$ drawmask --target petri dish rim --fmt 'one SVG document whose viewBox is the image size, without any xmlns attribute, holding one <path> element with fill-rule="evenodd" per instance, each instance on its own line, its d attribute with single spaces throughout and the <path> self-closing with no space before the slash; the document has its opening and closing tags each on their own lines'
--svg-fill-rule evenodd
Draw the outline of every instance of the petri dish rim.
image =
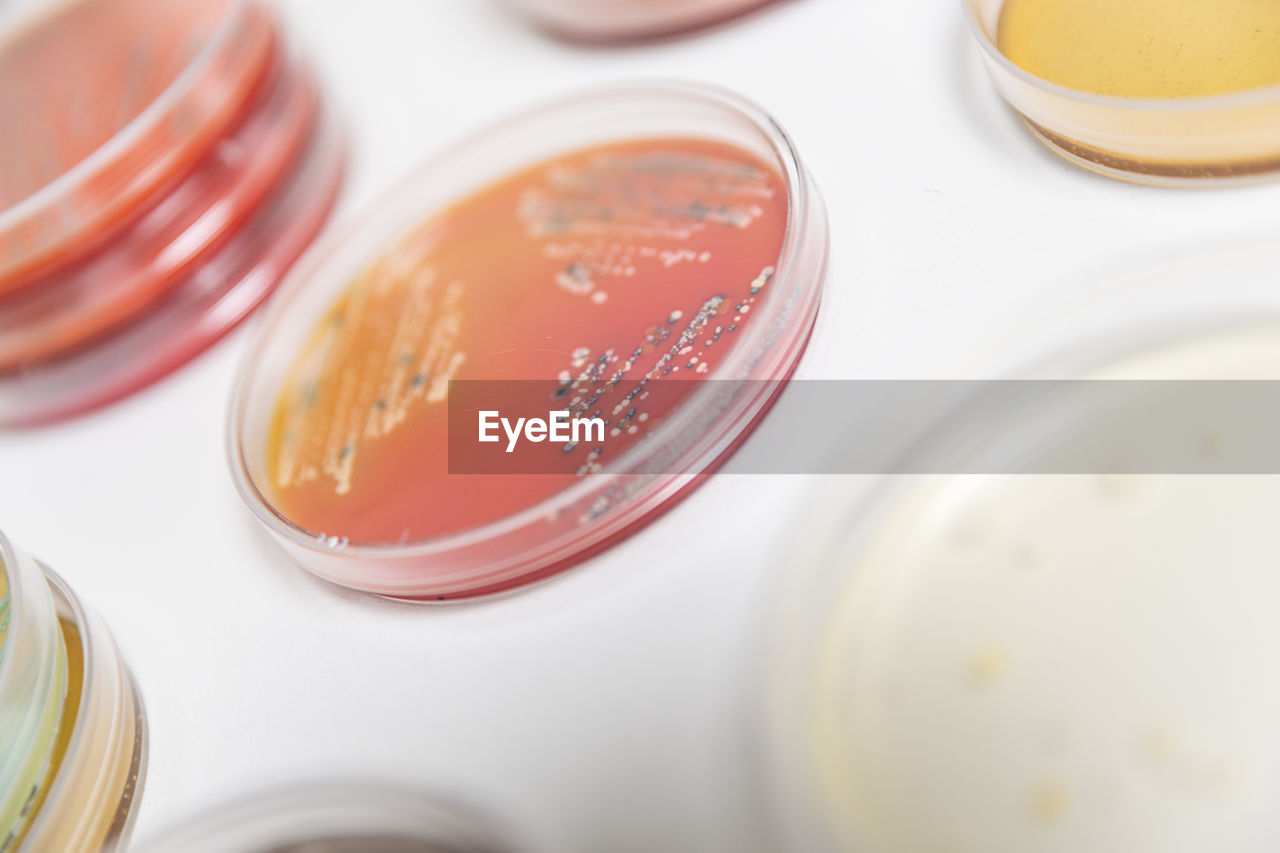
<svg viewBox="0 0 1280 853">
<path fill-rule="evenodd" d="M 1175 98 L 1125 97 L 1089 92 L 1055 83 L 1030 72 L 1008 59 L 999 48 L 988 29 L 980 20 L 976 7 L 979 0 L 960 0 L 964 19 L 987 59 L 1018 80 L 1048 93 L 1083 104 L 1121 110 L 1151 113 L 1195 113 L 1262 105 L 1274 102 L 1280 105 L 1280 83 L 1236 92 Z"/>
<path fill-rule="evenodd" d="M 488 845 L 476 848 L 484 853 L 494 853 L 505 849 L 506 829 L 502 824 L 493 829 L 481 822 L 481 815 L 460 801 L 426 790 L 406 789 L 375 781 L 319 781 L 302 786 L 237 800 L 170 827 L 129 849 L 157 853 L 236 853 L 243 850 L 257 850 L 261 844 L 293 844 L 325 840 L 322 833 L 396 833 L 405 840 L 427 843 L 457 843 L 453 838 L 432 836 L 426 833 L 452 833 L 464 843 Z"/>
<path fill-rule="evenodd" d="M 149 728 L 141 693 L 107 626 L 96 613 L 88 609 L 62 577 L 38 560 L 37 564 L 54 597 L 59 619 L 69 618 L 76 628 L 82 669 L 79 704 L 71 720 L 72 731 L 59 767 L 50 781 L 43 802 L 30 827 L 28 840 L 47 840 L 50 835 L 67 841 L 66 823 L 75 824 L 70 837 L 82 845 L 95 839 L 86 836 L 107 812 L 112 816 L 100 841 L 105 852 L 125 848 L 129 840 L 146 783 L 149 746 Z M 127 766 L 124 788 L 108 787 L 112 774 Z M 69 810 L 79 811 L 69 822 L 63 815 Z"/>
<path fill-rule="evenodd" d="M 0 209 L 0 235 L 20 223 L 33 212 L 55 204 L 74 187 L 110 165 L 112 160 L 126 151 L 152 127 L 165 120 L 167 111 L 198 83 L 216 56 L 236 33 L 253 0 L 226 0 L 227 8 L 217 27 L 191 60 L 154 100 L 86 157 L 50 182 L 6 209 Z M 0 51 L 46 20 L 81 0 L 62 0 L 56 3 L 29 11 L 0 34 Z"/>
<path fill-rule="evenodd" d="M 269 329 L 289 308 L 288 301 L 327 257 L 357 238 L 401 219 L 379 214 L 380 207 L 395 207 L 424 180 L 480 140 L 511 132 L 512 128 L 550 111 L 588 108 L 596 101 L 638 97 L 684 99 L 746 119 L 767 141 L 787 187 L 787 222 L 774 280 L 789 282 L 804 270 L 811 226 L 823 226 L 822 258 L 815 285 L 801 295 L 805 302 L 759 325 L 753 325 L 726 358 L 716 379 L 742 379 L 765 343 L 797 316 L 804 318 L 804 333 L 788 347 L 801 351 L 807 342 L 820 297 L 827 250 L 824 208 L 790 137 L 772 115 L 749 100 L 719 87 L 686 81 L 658 79 L 606 84 L 544 101 L 489 124 L 442 149 L 398 183 L 406 184 L 406 190 L 393 189 L 378 197 L 344 228 L 332 233 L 297 263 L 257 326 L 234 383 L 227 419 L 227 456 L 237 490 L 256 518 L 278 537 L 310 553 L 354 559 L 415 559 L 441 555 L 510 533 L 600 489 L 604 483 L 627 477 L 652 477 L 668 481 L 660 491 L 645 498 L 657 501 L 658 509 L 708 468 L 742 436 L 750 423 L 767 409 L 771 394 L 737 406 L 738 415 L 699 456 L 703 461 L 696 472 L 668 476 L 625 473 L 646 454 L 646 446 L 634 447 L 619 457 L 611 470 L 585 478 L 549 498 L 503 518 L 454 533 L 401 543 L 343 542 L 336 548 L 283 515 L 259 488 L 249 469 L 243 432 L 246 409 L 255 387 L 255 374 Z M 685 430 L 715 389 L 703 385 L 652 436 L 656 446 Z M 395 230 L 383 234 L 378 247 L 395 238 Z M 786 377 L 772 377 L 759 385 L 781 384 Z M 594 554 L 594 547 L 569 549 Z M 638 520 L 631 519 L 620 528 L 627 529 Z"/>
<path fill-rule="evenodd" d="M 593 46 L 640 44 L 693 35 L 719 27 L 757 12 L 776 0 L 745 0 L 676 4 L 676 11 L 659 11 L 643 0 L 613 0 L 605 3 L 577 2 L 561 2 L 558 9 L 546 0 L 506 0 L 515 13 L 523 17 L 533 26 L 554 37 L 570 42 Z M 609 17 L 620 14 L 620 18 Z"/>
</svg>

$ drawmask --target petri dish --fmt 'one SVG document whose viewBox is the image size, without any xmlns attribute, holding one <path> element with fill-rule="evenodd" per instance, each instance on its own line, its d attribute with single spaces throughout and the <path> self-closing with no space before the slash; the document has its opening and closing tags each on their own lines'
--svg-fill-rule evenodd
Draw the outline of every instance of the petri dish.
<svg viewBox="0 0 1280 853">
<path fill-rule="evenodd" d="M 383 596 L 433 601 L 472 597 L 516 588 L 578 563 L 666 509 L 724 458 L 774 400 L 804 350 L 816 314 L 826 262 L 827 228 L 821 201 L 791 142 L 767 114 L 733 94 L 686 84 L 615 85 L 546 105 L 482 132 L 436 159 L 300 263 L 261 323 L 236 383 L 228 431 L 233 479 L 252 511 L 297 562 L 330 581 Z M 451 381 L 501 382 L 561 407 L 615 409 L 609 456 L 600 456 L 604 442 L 547 449 L 546 468 L 518 473 L 500 466 L 480 473 L 457 473 L 447 444 Z M 673 392 L 640 406 L 630 404 L 641 384 L 671 375 Z"/>
<path fill-rule="evenodd" d="M 40 84 L 9 87 L 0 98 L 0 121 L 25 128 L 6 143 L 16 151 L 0 211 L 0 254 L 10 266 L 0 269 L 0 427 L 30 426 L 79 414 L 131 393 L 171 372 L 210 346 L 258 305 L 323 225 L 341 184 L 344 160 L 341 136 L 304 64 L 286 48 L 273 16 L 260 3 L 219 0 L 177 6 L 152 0 L 73 0 L 16 26 L 0 49 L 0 79 L 39 80 Z M 68 107 L 86 99 L 113 106 L 81 117 Z M 48 71 L 73 47 L 76 76 Z M 59 153 L 42 170 L 26 164 L 44 149 Z M 66 141 L 41 149 L 35 131 L 44 137 Z"/>
<path fill-rule="evenodd" d="M 1183 0 L 1128 0 L 1118 3 L 1053 0 L 963 0 L 964 11 L 997 89 L 1020 114 L 1035 135 L 1068 160 L 1100 174 L 1142 183 L 1176 186 L 1200 185 L 1209 181 L 1258 179 L 1280 168 L 1280 60 L 1280 12 L 1271 4 L 1234 0 L 1205 5 Z"/>
<path fill-rule="evenodd" d="M 143 845 L 138 850 L 171 853 L 502 853 L 513 849 L 496 833 L 468 811 L 430 796 L 384 786 L 331 783 L 268 793 L 195 818 Z"/>
<path fill-rule="evenodd" d="M 530 18 L 551 31 L 568 38 L 584 41 L 607 42 L 648 39 L 670 35 L 715 24 L 767 4 L 770 0 L 509 0 Z"/>
<path fill-rule="evenodd" d="M 345 157 L 343 138 L 333 121 L 326 121 L 309 143 L 301 162 L 276 194 L 186 276 L 144 314 L 90 344 L 49 360 L 30 363 L 0 376 L 0 426 L 33 426 L 78 415 L 118 400 L 158 380 L 195 358 L 244 319 L 269 295 L 324 224 L 339 192 Z"/>
<path fill-rule="evenodd" d="M 37 284 L 39 274 L 60 267 L 109 238 L 115 227 L 137 215 L 139 207 L 206 153 L 242 109 L 249 92 L 258 84 L 278 47 L 273 23 L 261 5 L 239 0 L 205 0 L 177 5 L 159 0 L 74 0 L 39 9 L 10 28 L 0 41 L 0 122 L 4 128 L 0 172 L 0 295 Z"/>
<path fill-rule="evenodd" d="M 1269 674 L 1280 640 L 1280 581 L 1269 568 L 1280 554 L 1280 538 L 1269 520 L 1280 505 L 1280 477 L 1209 472 L 1197 476 L 1104 474 L 1018 475 L 1019 462 L 1069 439 L 1087 425 L 1124 423 L 1143 416 L 1144 399 L 1114 397 L 1106 407 L 1056 404 L 1000 420 L 961 410 L 918 453 L 958 447 L 1012 474 L 912 477 L 828 484 L 799 538 L 780 595 L 768 669 L 765 729 L 777 826 L 789 844 L 805 849 L 916 853 L 925 851 L 1190 853 L 1209 849 L 1245 853 L 1274 849 L 1280 829 L 1270 805 L 1280 790 L 1280 740 L 1272 723 L 1280 709 L 1280 687 Z M 1262 320 L 1240 324 L 1182 324 L 1134 344 L 1085 348 L 1098 358 L 1082 376 L 1113 380 L 1274 380 L 1280 377 L 1280 325 Z M 1242 451 L 1232 423 L 1211 406 L 1196 409 L 1176 452 L 1186 457 L 1223 458 Z M 1111 441 L 1096 446 L 1086 471 L 1104 472 L 1117 461 Z"/>
<path fill-rule="evenodd" d="M 47 276 L 36 286 L 0 302 L 0 372 L 56 357 L 90 341 L 146 311 L 173 289 L 202 257 L 230 235 L 279 187 L 303 153 L 315 122 L 318 103 L 313 83 L 304 75 L 283 67 L 276 69 L 255 96 L 242 120 L 157 204 L 106 247 L 67 270 Z"/>
<path fill-rule="evenodd" d="M 55 573 L 14 548 L 0 534 L 0 562 L 10 597 L 10 621 L 0 666 L 0 732 L 7 747 L 0 759 L 0 848 L 7 853 L 54 850 L 70 853 L 108 853 L 127 845 L 146 771 L 146 725 L 141 700 L 108 630 Z"/>
</svg>

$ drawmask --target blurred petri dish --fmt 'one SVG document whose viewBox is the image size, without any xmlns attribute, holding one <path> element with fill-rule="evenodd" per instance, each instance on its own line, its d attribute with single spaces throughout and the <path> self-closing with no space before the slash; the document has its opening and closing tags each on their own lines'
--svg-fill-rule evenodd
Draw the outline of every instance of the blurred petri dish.
<svg viewBox="0 0 1280 853">
<path fill-rule="evenodd" d="M 274 24 L 260 5 L 240 0 L 206 0 L 177 4 L 161 0 L 76 0 L 56 3 L 25 17 L 0 38 L 0 179 L 0 295 L 38 284 L 38 275 L 65 265 L 108 239 L 116 228 L 136 217 L 149 199 L 205 155 L 237 116 L 266 71 L 277 48 Z"/>
<path fill-rule="evenodd" d="M 509 0 L 534 21 L 560 35 L 576 40 L 606 42 L 637 40 L 665 36 L 714 24 L 767 4 L 770 0 Z"/>
<path fill-rule="evenodd" d="M 325 121 L 309 143 L 303 157 L 279 191 L 207 256 L 142 315 L 86 345 L 52 359 L 32 363 L 0 375 L 0 426 L 31 426 L 79 415 L 142 389 L 193 359 L 249 315 L 269 294 L 323 226 L 340 187 L 344 158 L 342 136 L 332 121 Z"/>
<path fill-rule="evenodd" d="M 765 729 L 778 827 L 789 849 L 922 853 L 929 851 L 1151 853 L 1259 853 L 1272 849 L 1280 831 L 1271 805 L 1280 789 L 1280 686 L 1269 673 L 1280 642 L 1280 579 L 1270 568 L 1280 556 L 1280 538 L 1271 519 L 1280 507 L 1280 478 L 1273 476 L 1080 475 L 981 475 L 886 478 L 832 483 L 815 502 L 781 588 L 768 672 Z M 1159 334 L 1136 346 L 1108 347 L 1085 375 L 1097 379 L 1280 379 L 1280 327 L 1272 321 Z M 1104 408 L 1053 406 L 995 422 L 980 411 L 960 411 L 919 452 L 958 447 L 1006 472 L 1096 423 L 1121 424 L 1142 416 L 1143 398 Z M 1207 406 L 1177 445 L 1179 455 L 1216 457 L 1237 453 L 1232 425 Z M 1117 463 L 1110 441 L 1092 449 L 1095 471 Z"/>
<path fill-rule="evenodd" d="M 256 307 L 323 225 L 340 186 L 344 159 L 340 133 L 320 103 L 317 85 L 303 64 L 283 45 L 273 17 L 259 3 L 222 0 L 177 5 L 147 0 L 74 0 L 19 26 L 0 54 L 0 67 L 16 80 L 55 62 L 61 52 L 75 47 L 78 77 L 47 75 L 58 99 L 33 101 L 29 94 L 0 96 L 0 115 L 5 123 L 21 124 L 27 115 L 46 137 L 70 139 L 47 174 L 26 164 L 39 145 L 23 131 L 11 144 L 21 151 L 8 179 L 16 203 L 0 212 L 0 245 L 13 268 L 0 269 L 0 427 L 28 426 L 73 416 L 118 399 L 164 376 L 204 350 Z M 96 104 L 120 99 L 112 131 L 107 116 L 91 110 L 83 117 L 68 107 L 91 95 L 76 87 L 100 77 L 106 92 L 91 92 Z"/>
<path fill-rule="evenodd" d="M 791 143 L 765 113 L 733 95 L 689 84 L 611 86 L 547 105 L 479 134 L 438 158 L 301 262 L 259 328 L 234 390 L 228 442 L 233 476 L 249 507 L 298 563 L 333 582 L 385 596 L 424 600 L 464 598 L 515 588 L 574 565 L 650 519 L 715 467 L 765 412 L 800 358 L 815 317 L 825 268 L 828 230 L 821 202 Z M 608 456 L 601 441 L 550 449 L 547 469 L 451 475 L 447 432 L 451 380 L 487 380 L 517 385 L 556 407 L 613 411 Z M 645 402 L 646 382 L 679 378 L 678 393 Z"/>
<path fill-rule="evenodd" d="M 14 548 L 0 535 L 0 561 L 11 596 L 11 623 L 0 668 L 0 734 L 5 735 L 6 750 L 0 765 L 0 848 L 9 853 L 36 853 L 52 849 L 65 853 L 109 853 L 127 844 L 146 767 L 146 728 L 141 701 L 110 634 L 97 616 L 86 610 L 57 575 Z"/>
<path fill-rule="evenodd" d="M 245 116 L 162 200 L 105 247 L 74 266 L 44 278 L 39 285 L 0 301 L 0 372 L 51 359 L 91 340 L 147 310 L 179 284 L 197 263 L 238 228 L 276 191 L 302 156 L 314 126 L 318 104 L 314 86 L 306 75 L 282 65 L 263 84 Z"/>
<path fill-rule="evenodd" d="M 471 813 L 431 797 L 384 786 L 342 784 L 314 785 L 294 790 L 273 792 L 197 817 L 137 848 L 142 853 L 367 853 L 509 853 L 514 849 Z"/>
<path fill-rule="evenodd" d="M 1198 185 L 1208 180 L 1254 180 L 1280 169 L 1280 11 L 1273 4 L 1234 0 L 1203 4 L 1188 0 L 1083 0 L 963 0 L 964 10 L 996 87 L 1043 142 L 1072 162 L 1107 176 L 1157 185 Z"/>
</svg>

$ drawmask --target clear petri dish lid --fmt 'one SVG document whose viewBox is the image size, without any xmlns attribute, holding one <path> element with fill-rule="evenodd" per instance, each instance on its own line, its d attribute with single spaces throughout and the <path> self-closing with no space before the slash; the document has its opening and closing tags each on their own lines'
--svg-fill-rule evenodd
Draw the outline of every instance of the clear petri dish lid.
<svg viewBox="0 0 1280 853">
<path fill-rule="evenodd" d="M 176 4 L 163 0 L 66 0 L 25 16 L 0 39 L 0 209 L 0 296 L 23 288 L 108 239 L 112 232 L 159 198 L 158 191 L 204 155 L 242 109 L 278 49 L 272 17 L 260 6 L 248 0 L 204 0 Z"/>
<path fill-rule="evenodd" d="M 443 800 L 403 789 L 369 784 L 333 783 L 265 794 L 184 822 L 182 826 L 134 849 L 162 853 L 510 853 L 513 849 L 496 830 L 468 811 Z"/>
<path fill-rule="evenodd" d="M 481 132 L 435 159 L 297 264 L 261 322 L 236 383 L 229 423 L 229 458 L 239 491 L 255 515 L 302 566 L 336 583 L 390 597 L 436 601 L 495 593 L 545 578 L 594 554 L 669 507 L 723 460 L 765 412 L 800 359 L 816 315 L 826 265 L 827 225 L 820 197 L 791 142 L 769 115 L 734 94 L 685 83 L 641 83 L 603 88 L 548 104 Z M 447 446 L 446 415 L 471 412 L 461 382 L 465 387 L 533 404 L 602 411 L 611 435 L 539 457 L 533 470 L 470 467 Z M 359 365 L 346 392 L 343 365 Z"/>
<path fill-rule="evenodd" d="M 563 36 L 584 41 L 622 41 L 661 37 L 714 24 L 766 4 L 772 0 L 508 0 L 539 24 Z"/>
<path fill-rule="evenodd" d="M 30 820 L 29 803 L 42 789 L 49 770 L 67 682 L 66 656 L 51 595 L 35 561 L 14 549 L 0 533 L 0 568 L 8 594 L 7 625 L 0 657 L 0 740 L 6 747 L 0 751 L 0 839 L 21 838 Z"/>
</svg>

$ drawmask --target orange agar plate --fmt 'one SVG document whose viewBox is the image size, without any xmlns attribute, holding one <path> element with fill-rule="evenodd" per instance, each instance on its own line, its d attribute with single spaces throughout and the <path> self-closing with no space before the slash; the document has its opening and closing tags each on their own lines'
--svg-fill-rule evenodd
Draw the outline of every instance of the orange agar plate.
<svg viewBox="0 0 1280 853">
<path fill-rule="evenodd" d="M 477 137 L 431 166 L 368 214 L 355 231 L 318 249 L 295 272 L 260 332 L 238 386 L 231 435 L 233 466 L 249 504 L 304 566 L 338 583 L 393 597 L 434 600 L 474 596 L 517 587 L 573 565 L 652 517 L 718 464 L 769 406 L 801 355 L 816 313 L 825 267 L 827 232 L 821 202 L 785 136 L 757 109 L 717 90 L 623 86 L 553 105 Z M 512 473 L 505 455 L 484 473 L 458 473 L 452 443 L 460 381 L 492 383 L 500 405 L 528 402 L 606 419 L 607 439 L 539 446 L 536 471 Z M 663 466 L 637 464 L 637 458 L 655 451 L 675 456 Z"/>
</svg>

